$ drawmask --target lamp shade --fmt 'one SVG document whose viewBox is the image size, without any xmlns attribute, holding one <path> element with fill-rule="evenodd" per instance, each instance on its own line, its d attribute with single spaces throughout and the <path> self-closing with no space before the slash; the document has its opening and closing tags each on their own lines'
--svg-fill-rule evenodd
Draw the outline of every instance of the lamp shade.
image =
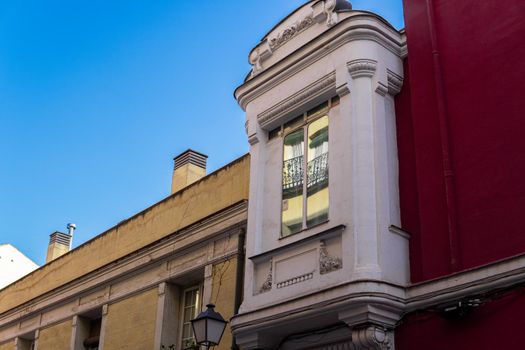
<svg viewBox="0 0 525 350">
<path fill-rule="evenodd" d="M 207 347 L 218 345 L 225 329 L 227 323 L 221 315 L 213 310 L 216 305 L 208 304 L 206 310 L 198 315 L 195 319 L 191 320 L 193 330 L 196 342 L 199 345 L 203 345 Z"/>
</svg>

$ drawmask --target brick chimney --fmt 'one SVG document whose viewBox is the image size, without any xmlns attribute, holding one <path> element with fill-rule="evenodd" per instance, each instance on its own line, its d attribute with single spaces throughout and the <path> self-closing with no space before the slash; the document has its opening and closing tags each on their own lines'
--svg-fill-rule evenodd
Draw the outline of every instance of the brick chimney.
<svg viewBox="0 0 525 350">
<path fill-rule="evenodd" d="M 198 152 L 189 149 L 174 158 L 174 170 L 172 178 L 172 182 L 171 193 L 173 194 L 179 191 L 204 177 L 206 174 L 206 164 L 208 156 Z"/>
<path fill-rule="evenodd" d="M 50 240 L 47 252 L 46 264 L 55 259 L 69 252 L 72 240 L 72 236 L 68 234 L 57 231 L 50 235 Z"/>
</svg>

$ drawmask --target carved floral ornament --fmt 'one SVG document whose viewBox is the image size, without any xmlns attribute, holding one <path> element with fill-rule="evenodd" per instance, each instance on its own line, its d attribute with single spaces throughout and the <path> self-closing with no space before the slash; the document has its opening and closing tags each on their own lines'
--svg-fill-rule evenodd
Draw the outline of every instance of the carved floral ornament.
<svg viewBox="0 0 525 350">
<path fill-rule="evenodd" d="M 271 290 L 272 289 L 273 281 L 273 259 L 270 259 L 269 271 L 266 279 L 261 286 L 258 292 L 261 293 L 267 292 Z"/>
<path fill-rule="evenodd" d="M 312 15 L 310 15 L 305 18 L 297 22 L 290 27 L 281 32 L 275 37 L 270 39 L 269 42 L 270 48 L 274 51 L 279 47 L 301 32 L 309 27 L 314 24 L 314 20 Z"/>
<path fill-rule="evenodd" d="M 337 0 L 322 0 L 313 4 L 310 13 L 295 22 L 271 38 L 267 38 L 252 51 L 249 57 L 249 61 L 252 66 L 252 76 L 260 73 L 263 69 L 262 62 L 268 58 L 280 47 L 302 32 L 314 25 L 316 23 L 321 24 L 324 20 L 327 27 L 331 27 L 335 25 L 339 22 L 339 17 L 337 11 Z M 348 2 L 348 6 L 352 7 Z"/>
<path fill-rule="evenodd" d="M 320 248 L 320 255 L 319 259 L 320 267 L 319 265 L 320 270 L 320 274 L 326 274 L 338 270 L 342 268 L 342 259 L 338 257 L 330 256 L 326 248 L 326 243 L 323 241 L 321 241 Z"/>
</svg>

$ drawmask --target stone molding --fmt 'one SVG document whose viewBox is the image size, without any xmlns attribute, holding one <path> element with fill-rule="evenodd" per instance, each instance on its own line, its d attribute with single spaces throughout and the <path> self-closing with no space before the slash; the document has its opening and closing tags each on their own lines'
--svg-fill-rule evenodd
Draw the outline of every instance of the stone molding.
<svg viewBox="0 0 525 350">
<path fill-rule="evenodd" d="M 276 124 L 280 124 L 282 122 L 282 118 L 287 116 L 294 111 L 301 108 L 304 105 L 312 101 L 333 90 L 335 93 L 336 73 L 332 72 L 285 99 L 258 115 L 257 120 L 263 129 L 267 129 Z"/>
<path fill-rule="evenodd" d="M 383 328 L 372 325 L 368 325 L 363 327 L 357 327 L 352 329 L 352 342 L 356 350 L 387 350 L 394 349 L 394 341 L 393 332 L 387 330 Z"/>
<path fill-rule="evenodd" d="M 368 303 L 357 303 L 341 309 L 338 315 L 339 319 L 343 321 L 351 327 L 364 324 L 372 324 L 382 326 L 380 327 L 391 329 L 395 327 L 402 316 L 403 312 L 403 304 L 389 303 L 385 303 L 379 300 L 375 301 L 372 301 Z"/>
<path fill-rule="evenodd" d="M 387 70 L 388 91 L 392 96 L 398 95 L 401 90 L 403 85 L 404 78 L 401 76 L 388 69 Z"/>
<path fill-rule="evenodd" d="M 342 97 L 347 95 L 350 94 L 350 89 L 347 82 L 344 83 L 336 88 L 336 92 L 339 97 Z"/>
<path fill-rule="evenodd" d="M 257 135 L 257 133 L 255 133 L 253 134 L 248 136 L 248 141 L 251 146 L 255 145 L 255 144 L 259 143 L 259 139 Z"/>
<path fill-rule="evenodd" d="M 353 79 L 358 79 L 356 78 L 365 77 L 371 78 L 374 76 L 377 69 L 377 61 L 369 59 L 358 59 L 347 63 L 347 67 L 349 72 Z"/>
<path fill-rule="evenodd" d="M 252 67 L 251 77 L 256 76 L 264 70 L 262 62 L 272 56 L 274 52 L 291 40 L 299 34 L 316 24 L 321 22 L 326 18 L 326 26 L 329 28 L 335 26 L 339 21 L 339 16 L 335 10 L 336 6 L 336 0 L 322 0 L 312 5 L 311 11 L 305 16 L 273 36 L 264 38 L 262 42 L 253 49 L 249 56 L 249 61 Z"/>
<path fill-rule="evenodd" d="M 278 282 L 276 286 L 278 289 L 290 286 L 299 283 L 304 282 L 308 280 L 313 279 L 315 273 L 311 272 L 300 276 L 294 277 L 292 278 L 279 283 Z"/>
<path fill-rule="evenodd" d="M 400 57 L 404 57 L 402 52 L 406 52 L 406 36 L 389 28 L 385 27 L 382 23 L 376 23 L 377 19 L 369 14 L 363 13 L 341 20 L 339 24 L 331 30 L 326 32 L 315 38 L 303 48 L 293 53 L 286 58 L 265 69 L 265 76 L 269 75 L 268 79 L 264 81 L 260 81 L 260 76 L 255 77 L 246 81 L 236 89 L 235 96 L 240 106 L 245 110 L 248 104 L 266 92 L 272 89 L 310 65 L 330 54 L 335 50 L 349 42 L 363 40 L 376 42 L 391 52 Z M 368 27 L 358 22 L 365 20 L 370 21 L 371 17 L 374 21 Z M 270 71 L 275 71 L 276 73 L 272 76 Z M 269 51 L 269 44 L 264 52 Z M 321 50 L 317 49 L 320 47 L 324 48 Z M 250 63 L 252 60 L 251 53 L 250 58 Z"/>
<path fill-rule="evenodd" d="M 361 328 L 372 327 L 388 332 L 394 329 L 403 314 L 457 300 L 489 291 L 521 284 L 525 281 L 525 254 L 437 279 L 407 286 L 395 286 L 379 281 L 358 281 L 336 287 L 341 291 L 336 293 L 335 290 L 325 291 L 324 302 L 317 304 L 311 302 L 308 296 L 304 296 L 302 302 L 295 301 L 289 310 L 280 306 L 282 313 L 277 313 L 270 307 L 260 311 L 254 311 L 235 316 L 232 321 L 232 327 L 234 334 L 252 334 L 261 328 L 282 327 L 283 318 L 290 315 L 292 310 L 295 318 L 302 318 L 317 312 L 338 312 L 339 319 L 366 334 Z M 375 345 L 372 340 L 373 349 L 389 349 L 384 342 Z M 372 339 L 378 340 L 375 333 Z M 362 333 L 360 339 L 366 339 Z M 363 344 L 370 343 L 367 339 Z M 312 295 L 313 301 L 316 297 Z"/>
</svg>

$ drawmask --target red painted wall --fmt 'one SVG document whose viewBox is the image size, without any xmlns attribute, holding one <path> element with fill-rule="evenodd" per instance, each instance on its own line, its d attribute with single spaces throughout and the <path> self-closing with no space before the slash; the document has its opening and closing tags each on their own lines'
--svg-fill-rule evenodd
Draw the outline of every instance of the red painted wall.
<svg viewBox="0 0 525 350">
<path fill-rule="evenodd" d="M 525 0 L 432 0 L 404 0 L 405 18 L 409 53 L 406 68 L 407 77 L 403 90 L 396 100 L 400 170 L 400 192 L 403 227 L 413 235 L 411 243 L 411 264 L 413 281 L 421 281 L 519 254 L 525 253 L 525 231 L 522 219 L 525 213 Z M 427 3 L 433 3 L 433 18 L 429 13 Z"/>
<path fill-rule="evenodd" d="M 524 344 L 521 335 L 523 331 L 523 316 L 525 312 L 525 296 L 522 290 L 486 304 L 476 309 L 464 318 L 458 319 L 446 319 L 435 313 L 423 313 L 406 317 L 396 331 L 395 348 L 401 350 L 507 350 L 524 349 Z"/>
</svg>

